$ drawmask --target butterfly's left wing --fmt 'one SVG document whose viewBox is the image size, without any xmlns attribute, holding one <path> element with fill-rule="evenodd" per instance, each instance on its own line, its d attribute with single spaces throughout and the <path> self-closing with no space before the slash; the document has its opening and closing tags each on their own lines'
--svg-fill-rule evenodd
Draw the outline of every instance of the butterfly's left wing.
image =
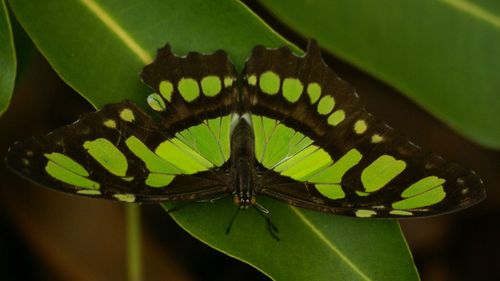
<svg viewBox="0 0 500 281">
<path fill-rule="evenodd" d="M 185 57 L 175 56 L 168 45 L 159 50 L 156 60 L 144 69 L 141 77 L 156 91 L 144 99 L 159 115 L 159 120 L 155 121 L 139 107 L 128 101 L 107 105 L 102 110 L 84 115 L 75 123 L 58 129 L 46 136 L 36 137 L 13 144 L 7 155 L 7 164 L 18 173 L 37 183 L 69 193 L 101 198 L 140 202 L 156 202 L 174 200 L 208 200 L 226 195 L 231 192 L 228 169 L 231 108 L 237 92 L 233 82 L 236 76 L 234 67 L 224 52 L 220 51 L 206 55 L 192 52 Z"/>
<path fill-rule="evenodd" d="M 482 182 L 474 172 L 425 151 L 366 111 L 351 86 L 337 76 L 322 60 L 319 49 L 315 42 L 310 42 L 308 52 L 302 57 L 295 56 L 288 48 L 272 49 L 256 46 L 246 65 L 243 84 L 243 95 L 247 110 L 251 112 L 255 138 L 256 159 L 260 163 L 258 192 L 298 206 L 329 212 L 360 217 L 400 217 L 433 215 L 455 211 L 472 205 L 484 199 L 485 193 Z"/>
</svg>

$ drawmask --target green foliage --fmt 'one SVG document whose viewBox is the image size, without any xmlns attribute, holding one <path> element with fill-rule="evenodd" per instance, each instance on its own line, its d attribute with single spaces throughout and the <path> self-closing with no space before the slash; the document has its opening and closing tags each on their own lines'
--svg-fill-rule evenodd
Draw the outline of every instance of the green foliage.
<svg viewBox="0 0 500 281">
<path fill-rule="evenodd" d="M 306 37 L 316 38 L 322 46 L 398 89 L 431 113 L 468 138 L 488 147 L 500 149 L 500 123 L 497 119 L 500 111 L 500 100 L 498 96 L 500 89 L 500 64 L 497 60 L 500 56 L 500 3 L 493 1 L 461 1 L 441 0 L 403 1 L 381 0 L 341 1 L 319 0 L 314 1 L 290 0 L 259 1 L 286 24 Z"/>
<path fill-rule="evenodd" d="M 6 110 L 9 104 L 14 87 L 16 72 L 16 59 L 12 34 L 11 25 L 6 5 L 4 0 L 0 0 L 0 71 L 0 115 L 2 115 Z"/>
<path fill-rule="evenodd" d="M 110 0 L 97 2 L 92 0 L 72 1 L 55 0 L 39 1 L 11 0 L 12 10 L 35 44 L 60 76 L 77 91 L 97 107 L 128 98 L 145 107 L 146 97 L 151 91 L 140 82 L 137 75 L 144 65 L 153 59 L 155 50 L 168 42 L 179 55 L 192 51 L 211 52 L 217 49 L 225 49 L 240 70 L 251 49 L 258 44 L 274 47 L 289 43 L 275 33 L 241 3 L 234 1 L 142 1 L 139 6 L 136 1 Z M 271 199 L 259 197 L 259 201 L 271 211 L 275 222 L 280 230 L 282 242 L 276 242 L 268 233 L 264 219 L 252 209 L 240 214 L 229 237 L 223 233 L 236 208 L 228 197 L 211 204 L 198 204 L 174 213 L 174 219 L 190 233 L 210 246 L 253 265 L 275 280 L 418 280 L 418 276 L 397 222 L 380 220 L 359 220 L 295 208 Z"/>
<path fill-rule="evenodd" d="M 133 1 L 62 1 L 54 0 L 32 3 L 14 0 L 9 2 L 16 16 L 38 48 L 65 81 L 98 108 L 105 104 L 130 99 L 141 105 L 146 105 L 145 97 L 151 90 L 138 79 L 138 74 L 145 65 L 153 60 L 156 50 L 168 42 L 177 54 L 182 55 L 190 51 L 211 52 L 218 49 L 225 49 L 240 69 L 253 46 L 259 43 L 273 48 L 282 45 L 285 41 L 270 30 L 241 4 L 222 1 L 193 1 L 181 4 L 175 2 L 155 0 L 143 2 L 139 5 Z"/>
<path fill-rule="evenodd" d="M 406 244 L 397 223 L 389 220 L 362 220 L 312 211 L 294 207 L 263 196 L 257 198 L 261 204 L 270 210 L 274 222 L 279 229 L 281 241 L 277 242 L 268 234 L 266 221 L 252 209 L 239 213 L 229 236 L 224 233 L 232 214 L 236 210 L 231 198 L 222 199 L 213 204 L 205 203 L 187 207 L 189 211 L 183 210 L 173 214 L 176 221 L 190 233 L 212 247 L 254 266 L 275 280 L 419 280 Z"/>
</svg>

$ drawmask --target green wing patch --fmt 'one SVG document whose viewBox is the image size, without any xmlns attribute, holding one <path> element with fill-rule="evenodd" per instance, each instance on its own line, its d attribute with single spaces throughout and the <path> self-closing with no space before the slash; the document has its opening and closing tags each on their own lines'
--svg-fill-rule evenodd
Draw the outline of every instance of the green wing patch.
<svg viewBox="0 0 500 281">
<path fill-rule="evenodd" d="M 216 118 L 206 120 L 201 124 L 186 129 L 176 134 L 176 138 L 193 150 L 197 151 L 201 156 L 209 162 L 205 164 L 209 167 L 218 166 L 222 166 L 229 158 L 230 153 L 229 152 L 230 147 L 229 140 L 231 117 L 230 114 Z M 199 157 L 191 157 L 194 159 Z"/>
</svg>

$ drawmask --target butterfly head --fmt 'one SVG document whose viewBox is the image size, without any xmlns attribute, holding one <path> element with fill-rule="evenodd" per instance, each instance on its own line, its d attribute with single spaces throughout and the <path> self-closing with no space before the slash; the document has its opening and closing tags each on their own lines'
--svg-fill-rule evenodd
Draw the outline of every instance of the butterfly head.
<svg viewBox="0 0 500 281">
<path fill-rule="evenodd" d="M 239 208 L 244 209 L 248 209 L 248 207 L 249 207 L 256 204 L 256 200 L 254 195 L 242 194 L 236 194 L 235 193 L 234 200 L 235 205 L 239 206 Z"/>
</svg>

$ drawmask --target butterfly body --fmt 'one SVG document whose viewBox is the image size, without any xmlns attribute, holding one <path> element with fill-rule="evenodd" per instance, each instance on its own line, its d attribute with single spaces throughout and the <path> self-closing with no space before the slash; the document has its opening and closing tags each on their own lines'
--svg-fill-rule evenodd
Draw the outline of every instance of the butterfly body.
<svg viewBox="0 0 500 281">
<path fill-rule="evenodd" d="M 159 50 L 155 61 L 144 68 L 141 78 L 155 91 L 144 99 L 159 118 L 155 119 L 129 100 L 107 105 L 99 111 L 82 116 L 78 122 L 58 129 L 44 137 L 36 137 L 14 144 L 7 155 L 7 163 L 16 172 L 40 184 L 73 194 L 131 202 L 202 201 L 233 195 L 238 206 L 243 209 L 254 206 L 265 214 L 267 210 L 258 204 L 256 196 L 268 196 L 296 206 L 359 218 L 390 217 L 402 218 L 428 216 L 452 212 L 471 206 L 486 198 L 483 183 L 475 173 L 422 149 L 365 110 L 353 88 L 334 73 L 322 60 L 318 46 L 313 40 L 303 57 L 295 56 L 288 48 L 268 49 L 261 46 L 255 47 L 242 73 L 238 74 L 225 53 L 220 51 L 207 55 L 192 52 L 183 57 L 175 56 L 168 45 Z"/>
<path fill-rule="evenodd" d="M 232 192 L 235 197 L 235 203 L 243 208 L 245 208 L 256 203 L 255 195 L 255 191 L 258 190 L 257 181 L 257 175 L 255 171 L 255 159 L 254 140 L 253 129 L 248 118 L 237 116 L 237 122 L 231 134 L 231 175 L 233 192 Z M 247 113 L 245 116 L 249 116 Z"/>
</svg>

